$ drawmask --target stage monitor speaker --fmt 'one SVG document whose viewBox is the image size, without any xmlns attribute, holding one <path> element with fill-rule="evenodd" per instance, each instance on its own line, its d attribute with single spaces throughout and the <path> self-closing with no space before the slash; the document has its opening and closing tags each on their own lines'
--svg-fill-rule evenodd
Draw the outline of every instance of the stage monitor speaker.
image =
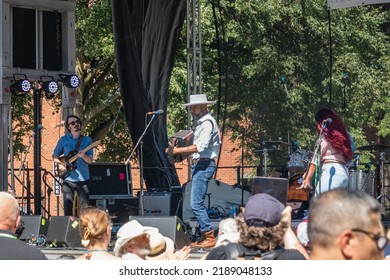
<svg viewBox="0 0 390 280">
<path fill-rule="evenodd" d="M 279 200 L 282 204 L 286 206 L 287 202 L 289 182 L 290 181 L 286 178 L 272 177 L 264 177 L 256 176 L 253 180 L 252 191 L 252 195 L 259 193 L 265 193 L 270 195 Z"/>
<path fill-rule="evenodd" d="M 47 236 L 47 243 L 53 243 L 54 246 L 59 247 L 69 247 L 74 248 L 83 247 L 81 243 L 80 227 L 78 218 L 71 216 L 51 216 L 50 223 Z"/>
<path fill-rule="evenodd" d="M 47 234 L 49 225 L 49 221 L 45 218 L 40 215 L 24 215 L 26 216 L 21 216 L 21 220 L 23 223 L 24 229 L 20 237 L 21 240 L 30 240 L 34 238 L 36 238 L 40 235 L 44 235 L 46 238 Z"/>
<path fill-rule="evenodd" d="M 129 221 L 129 216 L 138 215 L 139 213 L 139 200 L 136 196 L 131 198 L 106 199 L 94 199 L 90 200 L 90 204 L 99 208 L 104 209 L 108 212 L 114 225 L 123 224 Z"/>
<path fill-rule="evenodd" d="M 219 218 L 229 217 L 230 207 L 239 207 L 245 204 L 250 196 L 250 192 L 244 188 L 235 187 L 214 179 L 212 179 L 209 181 L 207 193 L 205 200 L 205 204 L 206 208 L 217 208 L 221 213 L 224 216 Z M 190 224 L 191 218 L 195 217 L 192 210 L 190 203 L 191 192 L 192 184 L 191 180 L 184 185 L 183 204 L 183 220 L 186 224 Z"/>
<path fill-rule="evenodd" d="M 144 216 L 151 216 L 155 217 L 160 216 L 179 216 L 181 219 L 181 212 L 179 215 L 178 212 L 180 210 L 182 194 L 181 192 L 163 191 L 154 191 L 156 192 L 150 191 L 152 192 L 144 192 L 143 199 L 144 212 Z"/>
<path fill-rule="evenodd" d="M 175 216 L 146 217 L 144 216 L 130 216 L 128 220 L 134 220 L 138 221 L 141 225 L 153 227 L 158 228 L 160 233 L 165 236 L 173 240 L 177 249 L 181 249 L 181 248 L 190 244 L 190 238 L 186 228 L 181 219 Z"/>
<path fill-rule="evenodd" d="M 89 197 L 91 199 L 105 199 L 128 198 L 132 196 L 131 179 L 130 165 L 121 163 L 102 163 L 93 163 L 89 165 L 90 176 Z"/>
</svg>

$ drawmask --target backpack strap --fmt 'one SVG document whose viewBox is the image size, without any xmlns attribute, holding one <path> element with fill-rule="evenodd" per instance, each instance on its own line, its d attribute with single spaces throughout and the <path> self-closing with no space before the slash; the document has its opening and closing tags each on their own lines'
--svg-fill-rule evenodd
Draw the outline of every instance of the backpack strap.
<svg viewBox="0 0 390 280">
<path fill-rule="evenodd" d="M 240 244 L 236 243 L 228 243 L 225 247 L 226 254 L 228 260 L 235 260 L 239 259 L 252 260 L 258 259 L 265 260 L 274 260 L 278 258 L 284 251 L 284 249 L 280 247 L 270 251 L 264 252 L 263 253 L 259 250 L 251 250 Z"/>
<path fill-rule="evenodd" d="M 261 259 L 266 260 L 276 260 L 284 251 L 284 249 L 280 247 L 279 247 L 267 252 L 262 253 L 261 255 Z"/>
<path fill-rule="evenodd" d="M 243 253 L 241 249 L 242 246 L 237 243 L 235 243 L 229 242 L 229 243 L 225 245 L 225 249 L 228 261 L 229 260 L 233 260 L 243 256 Z"/>
</svg>

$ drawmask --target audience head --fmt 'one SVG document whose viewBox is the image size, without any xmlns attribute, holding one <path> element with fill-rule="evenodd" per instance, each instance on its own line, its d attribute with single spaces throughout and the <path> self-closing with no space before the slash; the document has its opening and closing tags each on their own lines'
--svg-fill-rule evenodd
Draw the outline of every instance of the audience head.
<svg viewBox="0 0 390 280">
<path fill-rule="evenodd" d="M 250 197 L 245 206 L 245 209 L 242 217 L 238 217 L 236 218 L 238 229 L 240 233 L 240 243 L 247 247 L 255 247 L 265 252 L 266 251 L 272 250 L 279 246 L 283 243 L 283 238 L 289 226 L 288 217 L 291 213 L 285 209 L 284 205 L 275 198 L 267 194 L 259 193 Z"/>
<path fill-rule="evenodd" d="M 19 212 L 19 206 L 14 196 L 7 192 L 0 192 L 0 229 L 11 231 L 11 232 L 15 233 L 16 230 L 21 220 Z"/>
<path fill-rule="evenodd" d="M 119 230 L 117 234 L 117 239 L 115 244 L 114 251 L 115 256 L 121 257 L 127 253 L 131 253 L 145 259 L 147 255 L 151 252 L 150 243 L 150 235 L 149 231 L 154 228 L 142 226 L 138 221 L 132 220 L 123 225 Z"/>
<path fill-rule="evenodd" d="M 383 250 L 387 242 L 381 222 L 380 204 L 373 198 L 366 193 L 361 191 L 354 191 L 342 188 L 337 188 L 324 193 L 311 201 L 309 211 L 308 234 L 312 251 L 311 258 L 316 259 L 383 259 Z"/>
<path fill-rule="evenodd" d="M 218 246 L 225 243 L 226 242 L 231 242 L 235 243 L 239 241 L 240 232 L 238 231 L 237 222 L 234 218 L 228 218 L 220 221 L 218 231 L 218 237 L 217 242 L 215 246 Z"/>
<path fill-rule="evenodd" d="M 172 255 L 175 251 L 175 248 L 173 240 L 169 238 L 164 236 L 160 233 L 159 232 L 157 228 L 156 228 L 148 231 L 148 232 L 150 236 L 150 251 L 146 258 L 146 259 L 151 260 L 169 260 Z"/>
<path fill-rule="evenodd" d="M 108 213 L 104 210 L 94 207 L 84 208 L 80 215 L 80 228 L 82 240 L 83 245 L 88 248 L 93 248 L 97 244 L 105 242 L 110 241 L 111 237 L 111 227 L 112 223 Z"/>
</svg>

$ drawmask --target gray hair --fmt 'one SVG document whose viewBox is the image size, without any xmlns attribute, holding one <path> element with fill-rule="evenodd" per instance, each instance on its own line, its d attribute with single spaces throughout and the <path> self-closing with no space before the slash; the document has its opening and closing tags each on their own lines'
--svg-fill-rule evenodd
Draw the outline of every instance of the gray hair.
<svg viewBox="0 0 390 280">
<path fill-rule="evenodd" d="M 324 247 L 328 247 L 331 242 L 345 230 L 349 229 L 358 228 L 365 229 L 377 226 L 377 221 L 373 220 L 371 215 L 380 215 L 380 203 L 363 191 L 355 191 L 342 188 L 337 188 L 330 191 L 326 192 L 315 198 L 310 202 L 308 228 L 308 234 L 311 246 L 316 245 Z"/>
</svg>

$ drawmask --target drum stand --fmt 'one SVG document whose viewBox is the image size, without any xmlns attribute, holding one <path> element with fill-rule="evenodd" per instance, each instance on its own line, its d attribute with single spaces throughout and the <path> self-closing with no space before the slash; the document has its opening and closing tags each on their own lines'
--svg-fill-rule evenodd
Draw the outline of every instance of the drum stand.
<svg viewBox="0 0 390 280">
<path fill-rule="evenodd" d="M 377 198 L 377 199 L 381 204 L 384 208 L 386 200 L 390 201 L 390 198 L 385 194 L 385 190 L 384 173 L 384 168 L 385 152 L 381 152 L 380 155 L 380 175 L 379 173 L 380 181 L 380 194 Z"/>
<path fill-rule="evenodd" d="M 267 148 L 263 148 L 263 152 L 264 168 L 264 176 L 267 177 L 268 177 L 267 164 L 268 150 Z"/>
</svg>

